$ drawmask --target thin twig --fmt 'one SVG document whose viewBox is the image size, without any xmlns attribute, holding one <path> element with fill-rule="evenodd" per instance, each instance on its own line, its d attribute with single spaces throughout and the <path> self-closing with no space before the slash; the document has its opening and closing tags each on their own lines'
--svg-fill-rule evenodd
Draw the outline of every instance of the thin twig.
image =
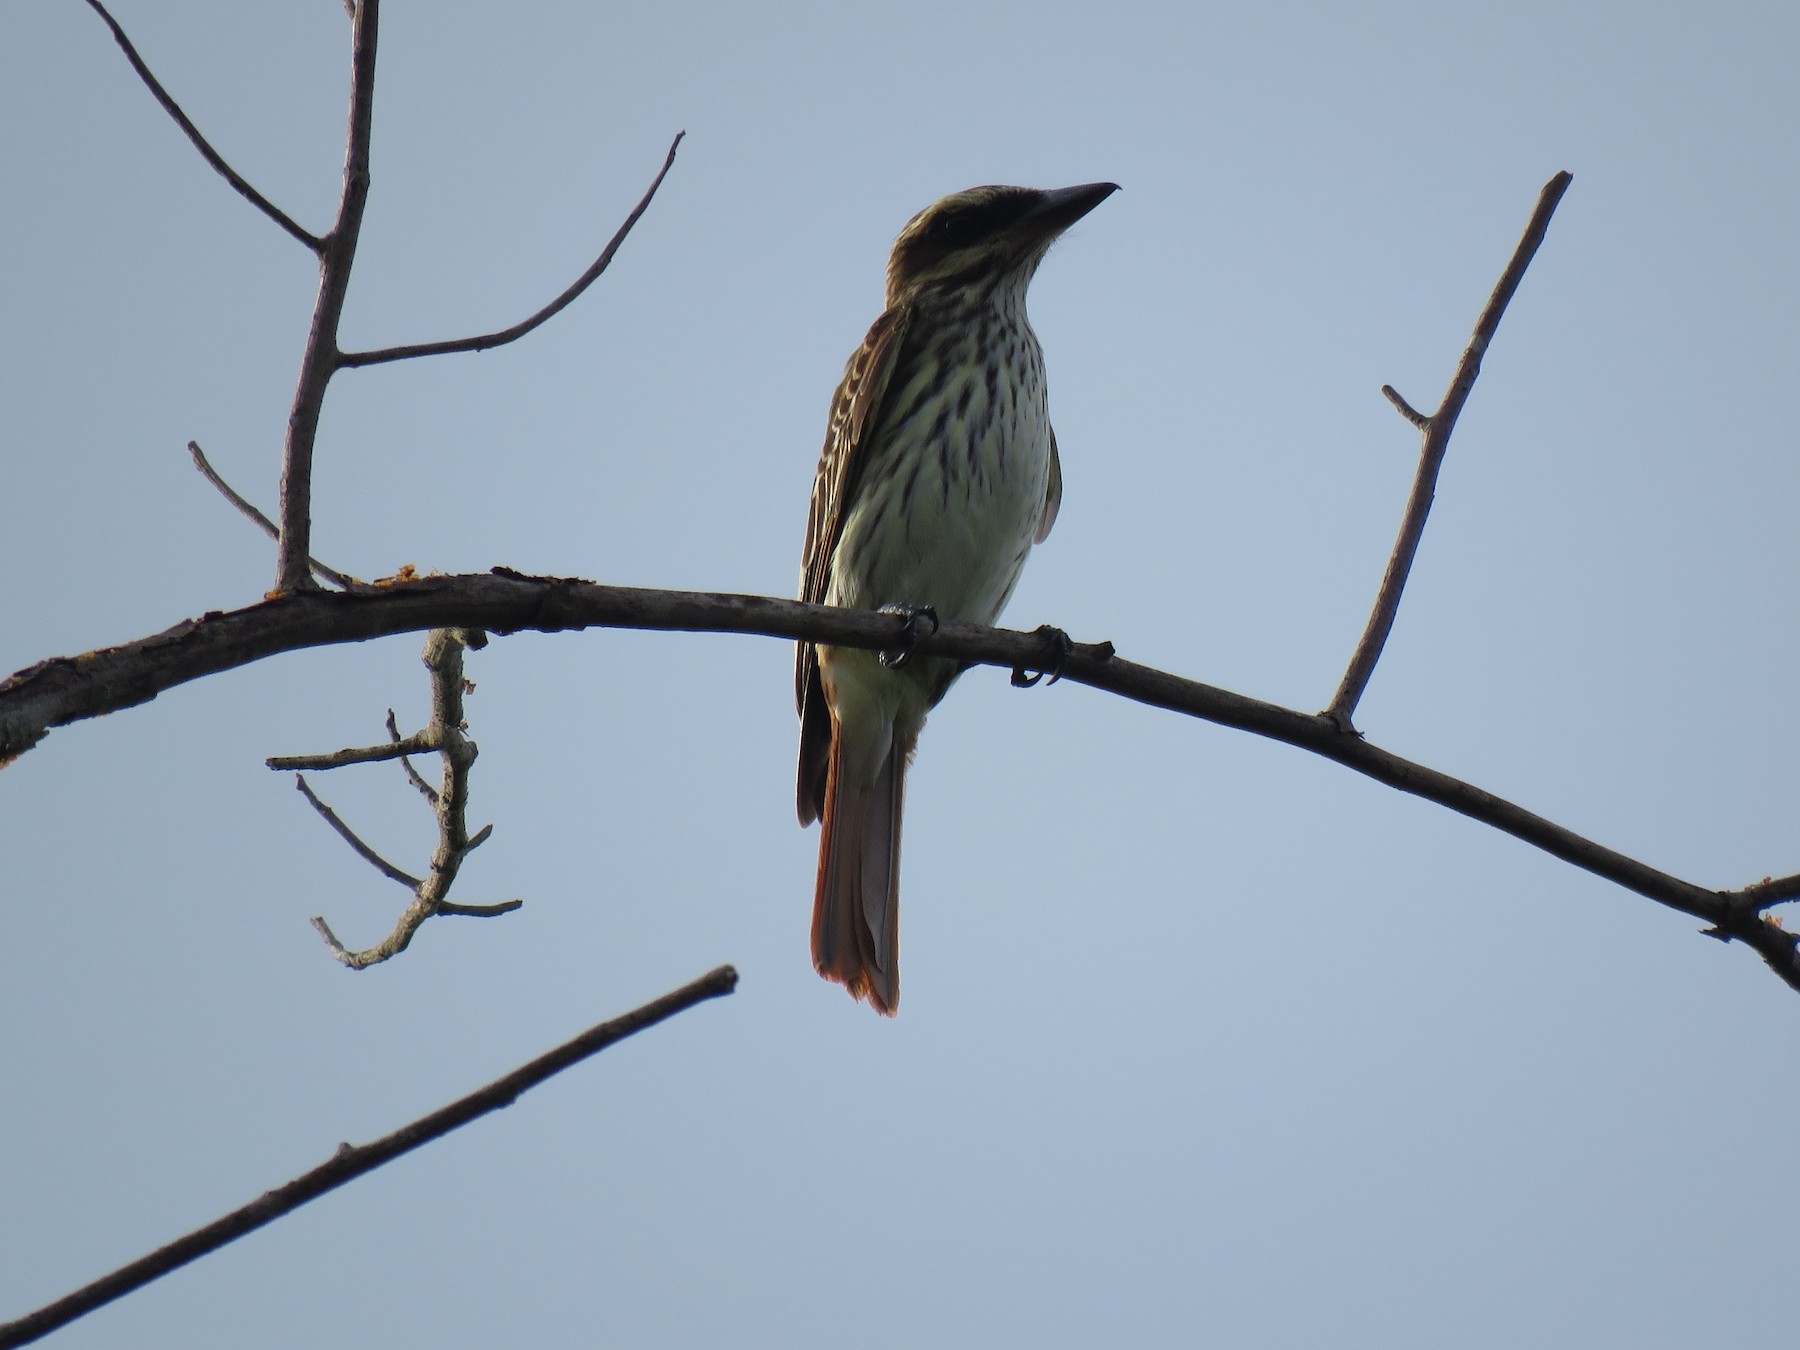
<svg viewBox="0 0 1800 1350">
<path fill-rule="evenodd" d="M 0 1350 L 25 1345 L 291 1212 L 310 1201 L 487 1114 L 511 1105 L 526 1091 L 607 1048 L 703 1002 L 732 994 L 739 976 L 731 966 L 725 966 L 621 1016 L 598 1025 L 484 1087 L 371 1143 L 359 1146 L 342 1145 L 328 1162 L 264 1194 L 242 1207 L 30 1314 L 0 1326 Z"/>
<path fill-rule="evenodd" d="M 326 754 L 270 757 L 264 761 L 269 769 L 281 771 L 308 770 L 324 770 L 364 763 L 386 761 L 417 753 L 427 753 L 436 748 L 428 732 L 421 732 L 403 741 L 380 746 L 350 748 Z"/>
<path fill-rule="evenodd" d="M 333 955 L 346 965 L 353 965 L 349 949 L 338 939 L 322 916 L 314 916 L 310 921 L 315 930 L 319 933 Z"/>
<path fill-rule="evenodd" d="M 1346 731 L 1352 729 L 1355 710 L 1376 666 L 1392 628 L 1403 591 L 1429 514 L 1438 476 L 1455 424 L 1480 372 L 1482 360 L 1509 303 L 1544 236 L 1551 217 L 1573 178 L 1568 172 L 1560 172 L 1542 189 L 1538 204 L 1508 264 L 1482 312 L 1445 395 L 1436 412 L 1425 418 L 1388 385 L 1382 391 L 1405 418 L 1423 432 L 1421 456 L 1398 538 L 1387 567 L 1370 619 L 1326 715 Z"/>
<path fill-rule="evenodd" d="M 1422 432 L 1428 430 L 1431 418 L 1417 411 L 1393 386 L 1384 384 L 1380 391 L 1409 423 Z"/>
<path fill-rule="evenodd" d="M 280 540 L 280 529 L 260 509 L 243 497 L 216 471 L 197 442 L 192 439 L 186 444 L 196 468 L 231 504 L 273 539 Z M 313 572 L 327 581 L 344 589 L 352 589 L 366 584 L 321 562 L 317 559 L 309 557 L 309 563 Z"/>
<path fill-rule="evenodd" d="M 403 756 L 400 762 L 408 779 L 435 809 L 438 799 L 437 790 L 424 780 L 412 764 L 409 758 Z M 387 713 L 386 726 L 392 741 L 399 743 L 402 739 L 397 727 L 394 711 L 390 708 Z"/>
<path fill-rule="evenodd" d="M 451 902 L 445 902 L 438 907 L 437 914 L 443 916 L 492 917 L 511 912 L 522 907 L 523 901 L 519 899 L 511 899 L 503 902 L 481 905 L 469 905 Z"/>
<path fill-rule="evenodd" d="M 296 774 L 296 786 L 314 808 L 356 853 L 384 875 L 402 885 L 415 890 L 421 885 L 421 881 L 388 862 L 357 836 L 339 816 L 313 792 L 302 775 Z"/>
<path fill-rule="evenodd" d="M 369 192 L 374 82 L 378 36 L 379 0 L 360 0 L 353 23 L 351 91 L 344 179 L 337 217 L 320 250 L 320 284 L 292 406 L 282 468 L 278 569 L 275 590 L 284 593 L 314 589 L 310 556 L 310 510 L 313 455 L 324 396 L 338 360 L 337 337 Z"/>
<path fill-rule="evenodd" d="M 86 1 L 106 24 L 134 70 L 159 103 L 187 136 L 209 165 L 219 173 L 237 192 L 295 239 L 317 254 L 324 248 L 324 241 L 303 228 L 250 184 L 219 155 L 149 69 L 122 28 L 99 0 Z"/>
<path fill-rule="evenodd" d="M 420 578 L 368 595 L 323 592 L 279 597 L 244 609 L 209 615 L 124 646 L 42 662 L 0 683 L 0 762 L 33 746 L 49 728 L 140 704 L 169 688 L 279 653 L 449 625 L 500 633 L 603 627 L 755 634 L 877 651 L 892 649 L 902 638 L 903 621 L 891 615 L 758 596 L 638 589 L 496 569 L 495 573 Z M 1736 892 L 1713 890 L 1660 871 L 1461 780 L 1380 749 L 1325 716 L 1303 713 L 1113 657 L 1111 644 L 1076 644 L 1066 654 L 1053 639 L 1037 634 L 946 621 L 915 645 L 920 654 L 997 667 L 1061 668 L 1064 680 L 1293 745 L 1496 828 L 1595 875 L 1721 929 L 1756 950 L 1784 981 L 1800 991 L 1800 962 L 1795 936 L 1761 920 Z M 1780 902 L 1764 888 L 1754 891 L 1760 903 Z"/>
<path fill-rule="evenodd" d="M 194 439 L 186 444 L 196 469 L 242 514 L 249 519 L 273 539 L 279 537 L 279 529 L 260 509 L 239 494 L 213 467 L 202 449 Z M 319 567 L 315 561 L 315 571 Z"/>
<path fill-rule="evenodd" d="M 684 130 L 676 135 L 667 153 L 664 164 L 645 193 L 592 265 L 560 295 L 533 315 L 509 328 L 474 337 L 399 346 L 370 351 L 342 353 L 337 360 L 340 368 L 357 367 L 414 358 L 454 353 L 482 351 L 512 342 L 528 334 L 573 302 L 606 270 L 618 249 L 650 204 L 675 161 L 677 150 L 685 134 Z"/>
</svg>

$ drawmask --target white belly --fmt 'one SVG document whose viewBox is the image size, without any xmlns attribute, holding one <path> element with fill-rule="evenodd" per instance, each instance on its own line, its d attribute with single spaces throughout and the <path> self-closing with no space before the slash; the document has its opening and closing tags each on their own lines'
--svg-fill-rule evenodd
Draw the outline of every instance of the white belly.
<svg viewBox="0 0 1800 1350">
<path fill-rule="evenodd" d="M 1041 357 L 1028 327 L 1021 324 L 1006 329 L 1013 379 L 989 382 L 976 375 L 939 392 L 934 372 L 922 372 L 907 389 L 890 390 L 886 414 L 869 447 L 870 456 L 843 523 L 829 578 L 826 603 L 862 608 L 901 604 L 933 607 L 941 618 L 987 624 L 995 622 L 1017 583 L 1043 508 L 1050 477 L 1050 432 Z"/>
</svg>

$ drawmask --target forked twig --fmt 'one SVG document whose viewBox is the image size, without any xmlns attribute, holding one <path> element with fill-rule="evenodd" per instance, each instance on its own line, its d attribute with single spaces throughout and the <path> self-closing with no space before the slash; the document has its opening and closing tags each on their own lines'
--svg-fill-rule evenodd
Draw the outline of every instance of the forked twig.
<svg viewBox="0 0 1800 1350">
<path fill-rule="evenodd" d="M 507 329 L 475 337 L 362 352 L 342 352 L 337 339 L 369 194 L 374 86 L 379 30 L 379 0 L 346 1 L 352 24 L 351 90 L 343 183 L 333 227 L 321 237 L 305 230 L 254 188 L 220 156 L 147 67 L 126 34 L 100 0 L 86 0 L 108 27 L 140 78 L 205 158 L 234 188 L 320 258 L 320 282 L 289 418 L 281 473 L 279 526 L 272 524 L 214 474 L 195 445 L 189 444 L 203 473 L 243 511 L 271 531 L 277 542 L 278 563 L 274 594 L 314 590 L 314 574 L 348 588 L 352 582 L 310 558 L 312 472 L 318 429 L 326 388 L 336 370 L 441 353 L 481 350 L 509 343 L 530 332 L 574 301 L 606 268 L 670 171 L 684 133 L 678 133 L 649 189 L 588 270 L 552 302 L 527 319 Z"/>
<path fill-rule="evenodd" d="M 1418 412 L 1389 385 L 1381 390 L 1404 418 L 1422 432 L 1421 456 L 1399 534 L 1365 631 L 1325 715 L 1346 731 L 1352 730 L 1354 714 L 1388 639 L 1432 503 L 1436 482 L 1455 424 L 1479 374 L 1483 358 L 1508 305 L 1544 237 L 1549 221 L 1573 177 L 1566 171 L 1557 174 L 1543 189 L 1527 228 L 1479 318 L 1444 397 L 1436 411 L 1428 416 Z"/>
<path fill-rule="evenodd" d="M 296 775 L 297 788 L 358 854 L 389 878 L 408 886 L 414 894 L 389 935 L 373 947 L 359 951 L 344 946 L 321 915 L 311 920 L 336 960 L 356 970 L 384 961 L 404 950 L 424 921 L 435 916 L 494 917 L 522 907 L 517 898 L 493 904 L 465 904 L 448 899 L 464 859 L 491 835 L 491 824 L 471 836 L 465 827 L 470 771 L 478 750 L 463 732 L 465 682 L 462 655 L 465 646 L 485 643 L 485 634 L 455 629 L 436 629 L 427 638 L 423 658 L 430 675 L 433 709 L 430 725 L 412 737 L 401 737 L 391 708 L 388 713 L 389 745 L 342 750 L 324 755 L 275 757 L 266 761 L 272 769 L 325 769 L 399 758 L 410 781 L 420 788 L 431 804 L 438 823 L 439 839 L 425 878 L 414 878 L 380 857 L 313 793 L 303 777 Z M 443 785 L 435 790 L 416 773 L 406 755 L 436 751 L 443 762 Z"/>
</svg>

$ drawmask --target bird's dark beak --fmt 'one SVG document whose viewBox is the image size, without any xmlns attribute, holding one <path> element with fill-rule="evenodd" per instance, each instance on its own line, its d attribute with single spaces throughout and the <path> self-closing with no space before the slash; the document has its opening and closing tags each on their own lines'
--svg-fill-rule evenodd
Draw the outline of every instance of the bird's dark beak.
<svg viewBox="0 0 1800 1350">
<path fill-rule="evenodd" d="M 1020 222 L 1035 233 L 1052 236 L 1067 229 L 1119 189 L 1118 185 L 1110 182 L 1098 182 L 1042 192 L 1041 199 Z"/>
</svg>

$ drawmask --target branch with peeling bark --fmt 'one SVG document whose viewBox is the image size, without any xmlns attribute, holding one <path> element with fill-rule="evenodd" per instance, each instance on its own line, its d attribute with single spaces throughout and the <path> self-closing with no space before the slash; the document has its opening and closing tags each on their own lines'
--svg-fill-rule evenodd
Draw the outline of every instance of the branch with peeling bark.
<svg viewBox="0 0 1800 1350">
<path fill-rule="evenodd" d="M 891 649 L 905 638 L 903 618 L 760 596 L 638 589 L 497 570 L 491 573 L 412 579 L 358 594 L 315 592 L 277 596 L 240 610 L 208 614 L 136 643 L 37 664 L 0 684 L 0 757 L 19 755 L 54 727 L 145 702 L 166 689 L 288 651 L 442 627 L 478 629 L 497 634 L 604 627 L 753 634 L 875 650 Z M 1800 990 L 1800 960 L 1795 937 L 1761 915 L 1768 907 L 1800 898 L 1800 875 L 1763 881 L 1736 891 L 1711 889 L 1658 870 L 1462 780 L 1381 749 L 1327 715 L 1289 709 L 1119 658 L 1109 642 L 1063 645 L 1055 631 L 1023 632 L 946 621 L 915 650 L 976 665 L 1060 671 L 1061 679 L 1289 744 L 1503 831 L 1574 865 L 1706 923 L 1712 936 L 1743 941 L 1757 951 L 1785 982 Z"/>
<path fill-rule="evenodd" d="M 305 1204 L 483 1116 L 514 1103 L 523 1093 L 615 1044 L 702 1003 L 733 993 L 739 976 L 731 966 L 723 966 L 632 1011 L 598 1025 L 480 1089 L 375 1141 L 359 1146 L 343 1144 L 329 1161 L 274 1189 L 230 1213 L 36 1311 L 0 1325 L 0 1350 L 26 1345 L 282 1217 Z"/>
<path fill-rule="evenodd" d="M 499 570 L 486 577 L 405 578 L 365 588 L 347 578 L 354 594 L 320 595 L 310 579 L 317 565 L 306 553 L 312 438 L 325 385 L 336 368 L 495 346 L 522 337 L 568 304 L 601 273 L 670 170 L 680 135 L 647 192 L 588 271 L 550 305 L 512 328 L 472 338 L 355 353 L 340 351 L 335 336 L 366 195 L 378 0 L 354 6 L 350 145 L 337 224 L 321 242 L 321 291 L 305 353 L 284 466 L 278 593 L 262 606 L 204 617 L 135 644 L 34 666 L 0 686 L 0 761 L 20 754 L 54 726 L 146 700 L 162 689 L 287 650 L 431 627 L 504 632 L 604 625 L 753 632 L 877 648 L 894 644 L 892 618 L 826 610 L 760 597 L 632 590 Z M 1565 172 L 1552 179 L 1481 317 L 1439 409 L 1426 416 L 1389 387 L 1383 391 L 1423 438 L 1421 462 L 1399 536 L 1365 633 L 1327 711 L 1314 717 L 1111 658 L 1110 644 L 1066 650 L 1058 633 L 1023 634 L 951 624 L 919 645 L 922 651 L 1010 667 L 1050 669 L 1071 680 L 1294 744 L 1499 828 L 1598 875 L 1708 922 L 1711 935 L 1747 942 L 1789 983 L 1800 989 L 1795 941 L 1761 911 L 1800 896 L 1800 878 L 1769 880 L 1735 892 L 1710 890 L 1651 868 L 1470 785 L 1369 746 L 1353 728 L 1353 713 L 1385 645 L 1420 539 L 1449 437 L 1480 370 L 1483 356 L 1571 178 Z M 234 186 L 240 183 L 162 91 L 97 0 L 92 0 L 154 92 Z M 320 923 L 341 959 L 358 957 L 340 946 Z M 210 474 L 249 514 L 255 511 Z"/>
<path fill-rule="evenodd" d="M 470 837 L 465 823 L 469 776 L 478 749 L 464 734 L 463 698 L 469 687 L 463 673 L 462 651 L 486 645 L 486 634 L 476 630 L 437 629 L 429 635 L 421 658 L 431 677 L 433 715 L 429 726 L 409 737 L 401 737 L 392 708 L 388 709 L 385 723 L 390 739 L 386 745 L 346 749 L 321 755 L 273 757 L 265 762 L 271 769 L 296 771 L 296 788 L 334 831 L 360 856 L 384 876 L 408 888 L 414 897 L 386 939 L 372 948 L 351 951 L 336 936 L 323 915 L 311 920 L 334 957 L 351 969 L 362 969 L 403 952 L 424 920 L 437 916 L 494 917 L 523 907 L 520 899 L 471 906 L 448 899 L 464 858 L 492 835 L 491 823 Z M 398 759 L 407 778 L 425 796 L 438 822 L 439 840 L 427 878 L 413 877 L 381 856 L 314 792 L 301 772 Z M 197 443 L 187 443 L 196 469 L 241 513 L 273 538 L 280 532 L 261 510 L 241 495 L 214 469 Z M 432 788 L 412 765 L 411 755 L 437 752 L 443 761 L 443 788 Z M 312 572 L 345 589 L 368 593 L 378 589 L 310 558 Z"/>
<path fill-rule="evenodd" d="M 491 836 L 491 824 L 470 836 L 466 823 L 470 771 L 479 752 L 465 733 L 463 698 L 468 689 L 463 666 L 464 649 L 486 645 L 486 633 L 450 628 L 432 629 L 422 655 L 432 689 L 432 714 L 429 726 L 409 737 L 400 737 L 391 708 L 386 719 L 391 742 L 380 746 L 346 749 L 324 755 L 272 757 L 266 765 L 278 771 L 325 770 L 398 758 L 411 782 L 423 792 L 436 815 L 439 837 L 426 877 L 415 877 L 389 862 L 358 836 L 308 785 L 303 773 L 296 772 L 296 787 L 346 844 L 384 876 L 408 888 L 414 895 L 387 937 L 368 949 L 347 949 L 321 915 L 311 921 L 335 958 L 349 968 L 361 970 L 403 952 L 426 920 L 438 916 L 495 917 L 521 908 L 521 899 L 472 906 L 448 899 L 464 859 Z M 412 767 L 409 756 L 436 751 L 442 761 L 442 785 L 434 790 Z"/>
</svg>

